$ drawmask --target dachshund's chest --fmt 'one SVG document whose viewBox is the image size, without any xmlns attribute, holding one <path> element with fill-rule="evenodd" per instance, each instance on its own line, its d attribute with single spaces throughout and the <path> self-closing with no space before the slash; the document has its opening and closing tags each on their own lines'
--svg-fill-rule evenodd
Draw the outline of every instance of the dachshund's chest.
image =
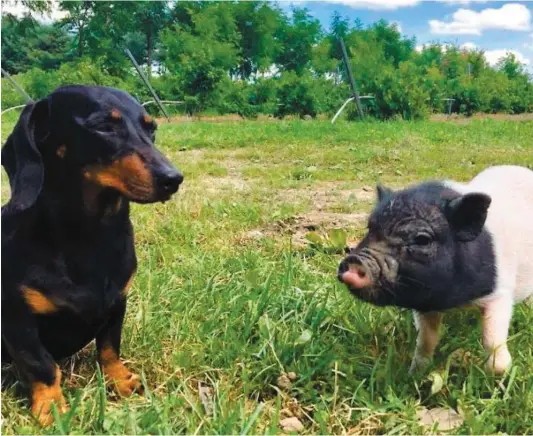
<svg viewBox="0 0 533 436">
<path fill-rule="evenodd" d="M 24 275 L 23 283 L 28 287 L 41 293 L 54 309 L 50 311 L 61 315 L 68 313 L 77 317 L 86 324 L 90 325 L 99 323 L 118 300 L 124 296 L 124 292 L 136 268 L 136 260 L 132 233 L 120 234 L 103 233 L 90 238 L 56 241 L 56 245 L 46 244 L 34 246 L 32 257 L 30 261 L 31 266 Z"/>
<path fill-rule="evenodd" d="M 98 244 L 80 249 L 66 250 L 59 257 L 60 272 L 72 286 L 70 302 L 73 309 L 89 318 L 99 318 L 105 315 L 118 299 L 125 295 L 125 289 L 128 285 L 136 268 L 136 259 L 132 241 L 119 241 L 114 244 Z"/>
</svg>

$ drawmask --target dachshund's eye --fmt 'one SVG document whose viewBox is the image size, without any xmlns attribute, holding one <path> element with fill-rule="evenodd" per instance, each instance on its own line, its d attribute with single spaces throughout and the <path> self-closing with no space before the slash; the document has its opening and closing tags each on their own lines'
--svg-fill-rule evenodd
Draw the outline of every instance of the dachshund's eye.
<svg viewBox="0 0 533 436">
<path fill-rule="evenodd" d="M 147 114 L 145 114 L 145 115 L 141 117 L 141 123 L 146 131 L 147 131 L 151 134 L 153 134 L 157 129 L 157 125 L 155 122 L 152 117 Z"/>
<path fill-rule="evenodd" d="M 156 126 L 155 122 L 150 122 L 148 123 L 144 123 L 144 127 L 148 132 L 154 134 L 157 129 L 157 124 Z"/>
<path fill-rule="evenodd" d="M 103 123 L 96 126 L 95 125 L 95 129 L 98 133 L 105 134 L 110 134 L 115 133 L 116 129 L 116 125 L 112 123 Z"/>
<path fill-rule="evenodd" d="M 413 243 L 415 245 L 422 246 L 426 246 L 432 243 L 433 239 L 432 238 L 429 234 L 425 233 L 420 233 L 415 236 Z"/>
</svg>

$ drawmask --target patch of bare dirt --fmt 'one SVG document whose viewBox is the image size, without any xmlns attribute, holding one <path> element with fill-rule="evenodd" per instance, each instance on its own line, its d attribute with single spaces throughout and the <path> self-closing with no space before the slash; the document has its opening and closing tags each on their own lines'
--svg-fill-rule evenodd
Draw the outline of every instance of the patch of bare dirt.
<svg viewBox="0 0 533 436">
<path fill-rule="evenodd" d="M 533 113 L 515 114 L 490 114 L 478 113 L 469 117 L 464 115 L 456 114 L 449 116 L 446 114 L 433 114 L 430 118 L 431 121 L 452 121 L 460 123 L 467 123 L 474 119 L 491 119 L 517 121 L 533 121 Z M 205 115 L 200 114 L 192 116 L 182 115 L 170 116 L 170 121 L 163 117 L 156 118 L 156 121 L 160 124 L 194 122 L 207 122 L 214 123 L 235 122 L 252 121 L 244 118 L 237 114 L 215 115 Z M 281 119 L 266 115 L 260 115 L 253 121 L 264 122 L 277 122 Z M 283 120 L 293 120 L 300 119 L 300 116 L 288 115 L 283 118 Z M 330 119 L 325 115 L 318 115 L 315 119 L 322 120 Z"/>
<path fill-rule="evenodd" d="M 370 186 L 365 186 L 361 188 L 345 189 L 346 182 L 324 182 L 313 185 L 308 188 L 292 188 L 279 191 L 276 195 L 277 201 L 290 202 L 297 200 L 310 200 L 314 210 L 321 211 L 325 211 L 332 207 L 362 202 L 365 203 L 373 202 L 375 198 L 375 188 Z"/>
<path fill-rule="evenodd" d="M 465 124 L 469 123 L 473 120 L 478 119 L 492 119 L 496 120 L 519 121 L 533 121 L 533 113 L 515 114 L 488 114 L 478 113 L 480 114 L 475 114 L 469 117 L 464 115 L 452 114 L 449 116 L 445 114 L 435 114 L 431 116 L 430 121 L 450 121 L 461 124 Z"/>
<path fill-rule="evenodd" d="M 242 178 L 230 176 L 223 177 L 203 176 L 200 182 L 204 191 L 212 194 L 216 194 L 217 192 L 230 190 L 239 191 L 243 191 L 249 189 L 248 185 Z"/>
<path fill-rule="evenodd" d="M 351 229 L 361 227 L 367 219 L 367 213 L 356 213 L 350 214 L 327 212 L 314 211 L 297 215 L 286 219 L 280 220 L 263 229 L 249 231 L 246 235 L 245 239 L 261 239 L 266 236 L 273 237 L 278 237 L 284 235 L 290 235 L 293 247 L 304 247 L 308 245 L 308 241 L 305 236 L 310 232 L 324 233 L 333 228 Z"/>
<path fill-rule="evenodd" d="M 156 120 L 158 124 L 191 122 L 210 122 L 214 123 L 235 122 L 249 121 L 270 122 L 277 122 L 281 119 L 269 115 L 259 114 L 255 120 L 244 118 L 238 114 L 214 115 L 208 115 L 196 114 L 191 116 L 187 115 L 175 115 L 170 117 L 170 121 L 163 117 L 157 117 Z M 288 115 L 282 118 L 285 120 L 295 120 L 299 119 L 308 120 L 312 120 L 313 118 L 309 116 L 302 117 L 295 115 Z M 327 115 L 321 115 L 316 116 L 316 119 L 323 120 L 329 119 Z"/>
<path fill-rule="evenodd" d="M 243 121 L 244 119 L 240 115 L 236 114 L 230 114 L 221 116 L 215 115 L 200 115 L 188 116 L 190 115 L 179 115 L 171 116 L 169 121 L 166 117 L 161 117 L 155 118 L 158 124 L 176 123 L 193 122 L 226 122 Z"/>
</svg>

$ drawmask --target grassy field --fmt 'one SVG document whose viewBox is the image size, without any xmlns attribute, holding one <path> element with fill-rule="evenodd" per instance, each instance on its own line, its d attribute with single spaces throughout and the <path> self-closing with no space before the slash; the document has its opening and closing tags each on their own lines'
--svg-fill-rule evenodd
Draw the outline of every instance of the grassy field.
<svg viewBox="0 0 533 436">
<path fill-rule="evenodd" d="M 416 338 L 411 313 L 392 308 L 378 309 L 354 300 L 334 277 L 341 255 L 327 244 L 307 245 L 305 237 L 310 230 L 322 235 L 335 228 L 343 228 L 352 244 L 364 233 L 366 215 L 372 206 L 376 181 L 396 187 L 431 178 L 452 178 L 465 181 L 487 166 L 512 162 L 533 168 L 533 121 L 475 120 L 467 122 L 330 123 L 326 121 L 238 122 L 161 124 L 156 142 L 187 177 L 182 190 L 167 204 L 132 206 L 139 267 L 130 296 L 123 340 L 123 355 L 131 369 L 145 377 L 148 394 L 119 402 L 107 395 L 98 374 L 92 345 L 63 365 L 65 394 L 73 409 L 52 429 L 41 429 L 30 416 L 26 396 L 17 395 L 21 383 L 7 383 L 2 395 L 2 433 L 136 434 L 143 433 L 234 434 L 283 433 L 279 421 L 295 415 L 304 425 L 303 433 L 394 434 L 434 434 L 434 429 L 421 426 L 416 411 L 440 407 L 460 411 L 465 423 L 453 432 L 464 434 L 498 433 L 533 434 L 533 310 L 523 305 L 515 308 L 510 343 L 515 365 L 509 375 L 498 380 L 484 374 L 478 315 L 472 311 L 449 313 L 431 373 L 414 377 L 407 373 Z M 2 124 L 2 143 L 13 127 L 12 119 Z M 2 188 L 3 203 L 9 194 L 4 173 Z M 2 376 L 7 379 L 10 368 L 3 368 Z M 292 372 L 290 384 L 283 374 Z"/>
</svg>

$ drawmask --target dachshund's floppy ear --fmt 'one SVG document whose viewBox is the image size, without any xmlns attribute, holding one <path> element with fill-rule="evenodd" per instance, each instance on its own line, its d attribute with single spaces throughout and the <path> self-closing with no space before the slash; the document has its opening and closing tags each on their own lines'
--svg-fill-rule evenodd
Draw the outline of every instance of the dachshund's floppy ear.
<svg viewBox="0 0 533 436">
<path fill-rule="evenodd" d="M 37 199 L 41 191 L 44 177 L 44 169 L 41 154 L 36 143 L 36 130 L 42 131 L 48 118 L 48 100 L 44 99 L 34 104 L 26 105 L 14 129 L 3 148 L 1 155 L 1 163 L 4 167 L 8 175 L 11 189 L 11 199 L 4 209 L 3 214 L 21 212 L 31 207 Z"/>
</svg>

